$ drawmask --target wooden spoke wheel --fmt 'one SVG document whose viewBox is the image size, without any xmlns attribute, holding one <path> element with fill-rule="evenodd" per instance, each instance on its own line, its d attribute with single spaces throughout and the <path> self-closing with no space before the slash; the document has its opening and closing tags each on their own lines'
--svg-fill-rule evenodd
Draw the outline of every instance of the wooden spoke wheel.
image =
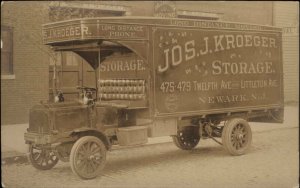
<svg viewBox="0 0 300 188">
<path fill-rule="evenodd" d="M 252 139 L 252 134 L 251 129 L 247 121 L 243 119 L 239 118 L 235 118 L 228 121 L 223 129 L 222 136 L 222 140 L 223 146 L 230 154 L 235 155 L 241 155 L 245 154 L 250 147 Z"/>
<path fill-rule="evenodd" d="M 105 146 L 101 140 L 96 137 L 92 136 L 84 136 L 77 140 L 73 146 L 71 151 L 70 158 L 71 168 L 73 172 L 81 178 L 84 179 L 90 179 L 94 178 L 100 174 L 105 165 L 106 161 L 106 150 Z"/>
<path fill-rule="evenodd" d="M 197 146 L 197 143 L 198 145 L 200 139 L 199 132 L 199 127 L 192 126 L 188 126 L 183 129 L 184 130 L 179 130 L 176 136 L 172 136 L 174 144 L 179 148 L 183 150 L 190 150 Z"/>
<path fill-rule="evenodd" d="M 29 160 L 34 167 L 40 170 L 48 170 L 52 168 L 56 165 L 58 161 L 58 157 L 55 155 L 54 151 L 52 151 L 48 149 L 39 148 L 30 144 L 29 147 L 29 154 L 28 156 Z"/>
</svg>

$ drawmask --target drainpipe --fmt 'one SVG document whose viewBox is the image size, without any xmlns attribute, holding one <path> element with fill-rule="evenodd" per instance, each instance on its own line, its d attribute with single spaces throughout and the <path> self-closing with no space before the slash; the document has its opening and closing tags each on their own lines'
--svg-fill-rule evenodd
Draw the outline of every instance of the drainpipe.
<svg viewBox="0 0 300 188">
<path fill-rule="evenodd" d="M 100 47 L 99 45 L 98 58 L 98 78 L 95 79 L 97 79 L 96 82 L 96 87 L 97 91 L 96 94 L 96 98 L 97 100 L 99 96 L 99 100 L 101 103 L 101 96 L 100 91 L 101 93 L 100 88 L 101 88 L 100 85 L 100 68 L 101 60 L 100 51 Z"/>
</svg>

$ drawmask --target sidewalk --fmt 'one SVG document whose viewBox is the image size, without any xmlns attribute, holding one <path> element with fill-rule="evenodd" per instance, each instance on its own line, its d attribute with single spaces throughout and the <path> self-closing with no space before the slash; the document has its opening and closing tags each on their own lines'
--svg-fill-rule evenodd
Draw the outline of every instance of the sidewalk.
<svg viewBox="0 0 300 188">
<path fill-rule="evenodd" d="M 26 156 L 28 146 L 25 143 L 24 138 L 24 134 L 28 128 L 28 124 L 19 124 L 15 125 L 1 125 L 1 160 L 3 164 L 14 162 L 25 162 L 28 160 L 24 157 Z M 285 119 L 284 124 L 266 123 L 251 123 L 251 128 L 253 132 L 262 132 L 280 129 L 292 128 L 299 127 L 298 106 L 292 105 L 294 106 L 285 106 Z M 159 144 L 169 142 L 173 142 L 170 136 L 164 136 L 166 137 L 149 138 L 146 145 Z M 121 147 L 115 147 L 112 149 L 117 149 Z"/>
</svg>

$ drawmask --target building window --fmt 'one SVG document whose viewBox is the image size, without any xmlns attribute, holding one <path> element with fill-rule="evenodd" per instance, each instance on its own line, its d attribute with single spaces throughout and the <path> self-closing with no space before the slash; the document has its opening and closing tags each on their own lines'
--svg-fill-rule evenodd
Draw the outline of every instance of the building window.
<svg viewBox="0 0 300 188">
<path fill-rule="evenodd" d="M 64 20 L 81 18 L 96 17 L 121 16 L 122 16 L 130 14 L 129 8 L 124 6 L 112 5 L 105 5 L 94 3 L 62 2 L 53 2 L 50 6 L 49 17 L 51 22 L 52 21 L 59 21 Z"/>
<path fill-rule="evenodd" d="M 11 27 L 3 26 L 1 24 L 1 78 L 3 74 L 4 75 L 13 75 L 13 31 Z"/>
<path fill-rule="evenodd" d="M 68 66 L 78 66 L 80 63 L 80 57 L 76 54 L 72 52 L 65 52 L 65 64 Z"/>
<path fill-rule="evenodd" d="M 58 65 L 56 66 L 61 66 L 62 58 L 62 53 L 60 52 L 58 52 L 54 54 L 55 58 L 54 57 L 50 57 L 49 64 L 51 66 Z"/>
</svg>

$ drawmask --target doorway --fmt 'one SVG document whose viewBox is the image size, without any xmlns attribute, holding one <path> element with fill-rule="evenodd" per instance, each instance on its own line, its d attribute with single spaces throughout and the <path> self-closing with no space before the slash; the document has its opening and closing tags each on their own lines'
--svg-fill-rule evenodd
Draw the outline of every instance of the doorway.
<svg viewBox="0 0 300 188">
<path fill-rule="evenodd" d="M 61 52 L 58 56 L 58 61 L 56 62 L 56 66 L 54 66 L 54 62 L 50 60 L 49 75 L 49 101 L 54 101 L 54 96 L 53 94 L 55 86 L 54 84 L 56 83 L 56 88 L 63 92 L 65 101 L 70 101 L 75 99 L 75 100 L 79 99 L 80 91 L 76 88 L 77 86 L 96 87 L 96 81 L 95 72 L 93 68 L 82 58 L 78 55 L 72 52 Z M 53 75 L 56 68 L 56 76 Z M 53 81 L 56 80 L 56 82 Z"/>
</svg>

